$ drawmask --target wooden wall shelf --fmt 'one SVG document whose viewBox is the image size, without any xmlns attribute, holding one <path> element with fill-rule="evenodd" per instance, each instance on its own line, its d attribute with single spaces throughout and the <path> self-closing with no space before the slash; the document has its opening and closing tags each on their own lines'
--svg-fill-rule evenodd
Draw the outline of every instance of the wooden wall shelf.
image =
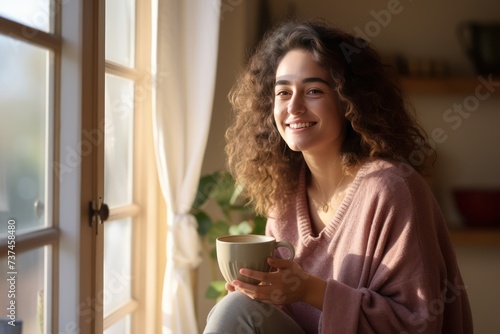
<svg viewBox="0 0 500 334">
<path fill-rule="evenodd" d="M 470 246 L 491 247 L 495 246 L 500 248 L 500 228 L 479 228 L 475 229 L 469 228 L 465 228 L 463 229 L 450 229 L 450 236 L 452 241 L 455 246 Z"/>
<path fill-rule="evenodd" d="M 493 76 L 491 78 L 487 75 L 466 77 L 444 77 L 440 78 L 424 77 L 416 77 L 400 76 L 400 82 L 403 89 L 407 94 L 440 96 L 453 95 L 463 95 L 492 94 L 500 97 L 500 76 Z M 454 246 L 496 247 L 500 247 L 500 227 L 495 228 L 450 228 L 449 233 Z M 492 84 L 485 88 L 490 80 Z"/>
<path fill-rule="evenodd" d="M 467 95 L 471 94 L 475 96 L 477 87 L 485 86 L 478 77 L 453 77 L 437 78 L 415 77 L 401 77 L 400 80 L 403 90 L 409 94 L 441 95 Z M 499 95 L 500 93 L 500 86 L 497 84 L 500 83 L 500 77 L 493 77 L 492 81 L 497 85 L 492 88 L 494 89 L 492 94 Z M 479 94 L 486 94 L 490 92 L 486 88 L 482 88 Z M 488 80 L 488 76 L 482 76 L 487 83 Z"/>
</svg>

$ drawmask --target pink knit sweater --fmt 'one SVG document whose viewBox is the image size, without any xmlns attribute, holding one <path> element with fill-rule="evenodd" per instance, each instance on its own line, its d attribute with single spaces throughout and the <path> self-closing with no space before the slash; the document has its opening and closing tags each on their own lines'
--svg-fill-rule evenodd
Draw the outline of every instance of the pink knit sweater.
<svg viewBox="0 0 500 334">
<path fill-rule="evenodd" d="M 406 164 L 378 160 L 364 165 L 359 171 L 334 218 L 318 235 L 313 235 L 309 215 L 304 171 L 302 172 L 296 198 L 285 215 L 279 218 L 268 217 L 267 234 L 292 243 L 296 250 L 296 261 L 306 272 L 328 281 L 322 312 L 305 303 L 292 303 L 286 307 L 296 321 L 309 333 L 379 333 L 384 334 L 401 333 L 445 333 L 456 334 L 473 332 L 471 314 L 467 296 L 444 219 L 431 191 L 421 176 Z"/>
</svg>

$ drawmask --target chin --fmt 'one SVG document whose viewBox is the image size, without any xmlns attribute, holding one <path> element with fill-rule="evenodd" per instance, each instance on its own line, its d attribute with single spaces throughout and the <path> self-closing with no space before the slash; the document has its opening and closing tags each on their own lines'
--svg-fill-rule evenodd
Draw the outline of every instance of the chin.
<svg viewBox="0 0 500 334">
<path fill-rule="evenodd" d="M 287 144 L 288 148 L 293 151 L 296 152 L 300 152 L 304 151 L 304 145 L 299 145 L 295 144 L 289 145 L 291 144 Z"/>
</svg>

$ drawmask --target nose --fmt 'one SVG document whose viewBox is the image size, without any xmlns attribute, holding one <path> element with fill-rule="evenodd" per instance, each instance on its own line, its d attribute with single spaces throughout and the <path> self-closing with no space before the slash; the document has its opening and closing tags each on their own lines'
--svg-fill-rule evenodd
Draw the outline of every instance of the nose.
<svg viewBox="0 0 500 334">
<path fill-rule="evenodd" d="M 288 108 L 288 113 L 291 114 L 300 114 L 304 112 L 305 112 L 306 108 L 304 102 L 303 96 L 300 94 L 294 93 L 289 101 Z"/>
</svg>

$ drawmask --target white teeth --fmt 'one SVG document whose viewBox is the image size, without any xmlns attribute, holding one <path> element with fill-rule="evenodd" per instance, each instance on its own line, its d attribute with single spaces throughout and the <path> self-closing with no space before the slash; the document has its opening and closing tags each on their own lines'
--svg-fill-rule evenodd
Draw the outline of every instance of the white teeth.
<svg viewBox="0 0 500 334">
<path fill-rule="evenodd" d="M 294 129 L 299 129 L 309 127 L 314 125 L 316 123 L 308 122 L 306 123 L 295 123 L 289 124 L 290 127 Z"/>
</svg>

